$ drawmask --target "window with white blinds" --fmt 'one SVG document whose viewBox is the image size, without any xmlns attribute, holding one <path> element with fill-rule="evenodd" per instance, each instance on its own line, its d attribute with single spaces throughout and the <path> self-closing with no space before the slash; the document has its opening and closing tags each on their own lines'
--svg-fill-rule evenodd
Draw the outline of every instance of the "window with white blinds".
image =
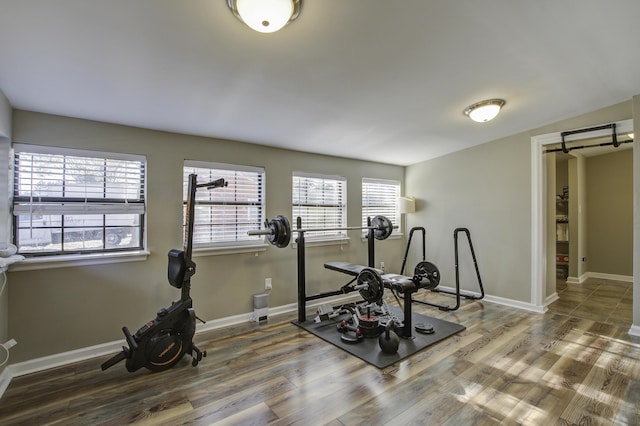
<svg viewBox="0 0 640 426">
<path fill-rule="evenodd" d="M 367 217 L 373 218 L 378 215 L 386 216 L 395 225 L 399 225 L 399 210 L 400 182 L 396 181 L 379 179 L 363 178 L 362 185 L 362 225 L 367 227 Z"/>
<path fill-rule="evenodd" d="M 14 149 L 13 210 L 14 234 L 13 239 L 19 253 L 27 256 L 88 253 L 136 250 L 142 249 L 145 206 L 145 157 L 135 155 L 95 152 L 16 144 Z"/>
<path fill-rule="evenodd" d="M 263 228 L 265 206 L 264 201 L 265 175 L 263 168 L 237 165 L 191 161 L 185 161 L 183 181 L 183 225 L 185 224 L 186 206 L 186 200 L 188 189 L 188 175 L 197 174 L 197 183 L 204 183 L 224 178 L 227 183 L 225 187 L 208 190 L 204 188 L 196 190 L 196 199 L 193 241 L 194 247 L 219 246 L 245 244 L 254 244 L 262 241 L 264 237 L 247 235 L 247 231 Z"/>
<path fill-rule="evenodd" d="M 292 186 L 293 221 L 292 225 L 295 229 L 297 217 L 301 217 L 303 228 L 338 228 L 346 226 L 346 179 L 338 176 L 310 175 L 294 171 Z M 327 230 L 329 231 L 309 232 L 304 235 L 310 237 L 333 238 L 346 238 L 346 231 Z"/>
</svg>

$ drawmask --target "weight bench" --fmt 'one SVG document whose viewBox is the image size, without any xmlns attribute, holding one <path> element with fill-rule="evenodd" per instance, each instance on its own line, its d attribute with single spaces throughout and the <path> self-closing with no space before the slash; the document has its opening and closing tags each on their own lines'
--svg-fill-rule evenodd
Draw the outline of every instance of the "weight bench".
<svg viewBox="0 0 640 426">
<path fill-rule="evenodd" d="M 377 272 L 380 276 L 384 287 L 402 294 L 404 301 L 403 305 L 404 325 L 402 329 L 399 333 L 400 337 L 408 338 L 412 338 L 412 294 L 420 289 L 422 281 L 415 280 L 411 277 L 395 274 L 387 274 L 380 270 L 347 262 L 334 261 L 323 264 L 325 268 L 352 276 L 357 277 L 366 269 L 373 270 Z"/>
</svg>

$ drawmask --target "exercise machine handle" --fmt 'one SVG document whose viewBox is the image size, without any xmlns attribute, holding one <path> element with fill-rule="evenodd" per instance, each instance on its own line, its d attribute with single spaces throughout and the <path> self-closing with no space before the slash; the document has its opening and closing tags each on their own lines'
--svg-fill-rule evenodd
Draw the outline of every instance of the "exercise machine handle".
<svg viewBox="0 0 640 426">
<path fill-rule="evenodd" d="M 201 184 L 197 184 L 197 187 L 206 187 L 207 189 L 211 189 L 228 186 L 228 184 L 223 177 L 216 180 L 206 183 Z"/>
<path fill-rule="evenodd" d="M 126 326 L 125 325 L 122 329 L 122 330 L 125 336 L 127 342 L 132 351 L 134 351 L 138 349 L 138 345 L 134 338 Z"/>
<path fill-rule="evenodd" d="M 129 352 L 128 348 L 123 347 L 122 351 L 117 354 L 105 362 L 101 365 L 101 370 L 103 371 L 107 369 L 121 361 L 127 358 L 128 358 Z"/>
</svg>

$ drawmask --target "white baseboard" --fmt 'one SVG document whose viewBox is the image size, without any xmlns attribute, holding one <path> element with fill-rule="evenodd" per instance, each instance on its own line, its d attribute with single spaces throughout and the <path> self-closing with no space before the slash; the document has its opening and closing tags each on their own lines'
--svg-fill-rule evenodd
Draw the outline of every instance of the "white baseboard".
<svg viewBox="0 0 640 426">
<path fill-rule="evenodd" d="M 605 273 L 591 272 L 587 272 L 587 276 L 590 278 L 606 279 L 611 280 L 626 282 L 633 282 L 633 276 L 629 276 L 612 274 Z"/>
<path fill-rule="evenodd" d="M 8 370 L 8 368 L 6 368 L 1 372 L 0 373 L 0 397 L 1 397 L 9 385 L 11 380 L 11 376 Z"/>
<path fill-rule="evenodd" d="M 588 274 L 590 273 L 586 273 L 578 277 L 567 276 L 566 282 L 570 284 L 582 284 L 588 279 L 589 275 Z"/>
<path fill-rule="evenodd" d="M 525 310 L 537 313 L 545 313 L 547 310 L 546 306 L 537 306 L 533 304 L 505 298 L 490 295 L 486 295 L 483 300 L 493 303 Z"/>
<path fill-rule="evenodd" d="M 547 296 L 544 302 L 544 305 L 545 307 L 558 300 L 559 300 L 559 296 L 558 296 L 557 292 L 553 292 L 551 295 Z"/>
<path fill-rule="evenodd" d="M 485 293 L 484 301 L 525 310 L 537 313 L 543 313 L 547 310 L 545 306 L 537 306 L 530 303 L 494 296 L 488 295 Z M 476 296 L 480 296 L 479 292 L 464 290 L 464 293 Z M 443 286 L 439 286 L 438 288 L 455 291 L 455 288 L 451 287 Z"/>
<path fill-rule="evenodd" d="M 640 326 L 636 325 L 632 325 L 628 332 L 629 335 L 636 336 L 640 337 Z"/>
</svg>

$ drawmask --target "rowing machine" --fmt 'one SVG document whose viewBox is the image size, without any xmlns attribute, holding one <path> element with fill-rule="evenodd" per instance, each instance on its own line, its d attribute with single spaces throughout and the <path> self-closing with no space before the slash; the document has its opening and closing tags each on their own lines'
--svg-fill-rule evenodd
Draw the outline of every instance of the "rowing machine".
<svg viewBox="0 0 640 426">
<path fill-rule="evenodd" d="M 163 308 L 158 311 L 156 317 L 131 334 L 126 326 L 122 328 L 128 347 L 123 346 L 121 351 L 100 366 L 103 371 L 121 361 L 126 359 L 126 367 L 129 372 L 134 372 L 143 366 L 152 371 L 160 371 L 170 368 L 180 361 L 185 354 L 189 354 L 193 357 L 192 364 L 195 368 L 205 355 L 207 351 L 201 351 L 192 341 L 196 328 L 196 319 L 204 322 L 196 316 L 190 295 L 190 281 L 195 272 L 196 264 L 191 260 L 192 249 L 195 203 L 195 195 L 197 188 L 204 187 L 210 189 L 228 186 L 224 179 L 202 184 L 197 184 L 196 175 L 191 173 L 189 180 L 185 234 L 185 245 L 183 250 L 171 249 L 168 254 L 168 279 L 171 286 L 181 289 L 181 299 L 174 302 L 167 308 Z"/>
</svg>

